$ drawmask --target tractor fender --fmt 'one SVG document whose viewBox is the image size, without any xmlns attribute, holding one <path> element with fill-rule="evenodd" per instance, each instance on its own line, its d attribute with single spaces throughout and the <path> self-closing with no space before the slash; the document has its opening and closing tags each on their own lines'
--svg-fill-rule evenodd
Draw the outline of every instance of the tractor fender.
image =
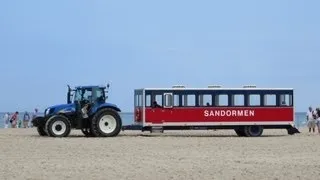
<svg viewBox="0 0 320 180">
<path fill-rule="evenodd" d="M 119 108 L 116 106 L 112 104 L 103 104 L 101 105 L 97 108 L 95 112 L 98 112 L 99 110 L 107 108 L 112 109 L 118 112 L 121 112 L 120 108 Z"/>
<path fill-rule="evenodd" d="M 37 116 L 39 117 L 37 117 L 33 119 L 32 118 L 31 124 L 32 122 L 33 126 L 37 127 L 40 126 L 44 126 L 45 122 L 45 117 Z"/>
</svg>

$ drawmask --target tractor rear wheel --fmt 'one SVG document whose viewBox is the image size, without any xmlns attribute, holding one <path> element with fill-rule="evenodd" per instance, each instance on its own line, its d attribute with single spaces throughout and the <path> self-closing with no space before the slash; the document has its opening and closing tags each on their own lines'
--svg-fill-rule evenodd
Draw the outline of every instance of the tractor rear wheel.
<svg viewBox="0 0 320 180">
<path fill-rule="evenodd" d="M 47 132 L 46 134 L 45 129 L 43 126 L 37 126 L 37 130 L 39 135 L 42 136 L 47 136 Z"/>
<path fill-rule="evenodd" d="M 71 129 L 71 125 L 69 121 L 65 116 L 59 115 L 55 115 L 51 117 L 47 120 L 45 127 L 46 127 L 46 132 L 47 132 L 49 136 L 54 137 L 67 137 L 70 133 Z"/>
<path fill-rule="evenodd" d="M 91 129 L 94 136 L 99 137 L 110 137 L 117 136 L 121 130 L 122 126 L 122 123 L 120 115 L 114 110 L 113 109 L 105 108 L 107 109 L 102 109 L 97 112 L 93 117 L 91 123 Z"/>
<path fill-rule="evenodd" d="M 90 128 L 84 128 L 80 130 L 82 131 L 82 133 L 87 137 L 93 137 L 94 136 Z"/>
</svg>

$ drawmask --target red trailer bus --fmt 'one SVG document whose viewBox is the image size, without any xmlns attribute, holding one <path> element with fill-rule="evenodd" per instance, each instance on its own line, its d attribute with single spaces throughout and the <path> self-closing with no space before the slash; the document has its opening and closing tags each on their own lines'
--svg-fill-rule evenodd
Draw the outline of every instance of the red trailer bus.
<svg viewBox="0 0 320 180">
<path fill-rule="evenodd" d="M 187 88 L 183 86 L 174 86 L 171 88 L 143 88 L 134 90 L 134 126 L 144 131 L 155 131 L 191 129 L 232 129 L 240 136 L 256 137 L 262 135 L 264 129 L 287 129 L 289 134 L 300 133 L 294 126 L 294 90 L 291 88 L 257 88 L 254 86 L 244 86 L 241 88 L 223 88 L 220 86 L 209 86 L 206 88 Z M 132 128 L 133 126 L 124 126 L 123 130 Z"/>
</svg>

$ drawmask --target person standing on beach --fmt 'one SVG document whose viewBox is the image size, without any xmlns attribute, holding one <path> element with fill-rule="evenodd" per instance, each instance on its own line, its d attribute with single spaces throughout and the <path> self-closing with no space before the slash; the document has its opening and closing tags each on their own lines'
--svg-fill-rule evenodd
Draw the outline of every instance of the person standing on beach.
<svg viewBox="0 0 320 180">
<path fill-rule="evenodd" d="M 318 121 L 316 123 L 318 128 L 318 132 L 320 135 L 320 108 L 316 108 L 316 112 L 315 110 L 317 117 L 316 121 Z"/>
<path fill-rule="evenodd" d="M 8 128 L 9 121 L 10 117 L 10 115 L 7 111 L 7 113 L 5 113 L 3 118 L 4 120 L 4 128 Z"/>
<path fill-rule="evenodd" d="M 28 128 L 28 124 L 30 120 L 30 116 L 28 112 L 26 111 L 23 118 L 23 126 L 24 128 Z"/>
<path fill-rule="evenodd" d="M 315 128 L 316 124 L 314 116 L 314 113 L 312 107 L 309 107 L 309 110 L 306 115 L 307 117 L 306 116 L 307 120 L 307 124 L 309 129 L 309 133 L 311 133 L 311 129 L 314 133 L 315 132 Z"/>
<path fill-rule="evenodd" d="M 36 118 L 38 115 L 38 110 L 36 107 L 32 115 L 32 120 Z M 29 127 L 33 127 L 33 125 L 31 121 L 29 121 Z"/>
<path fill-rule="evenodd" d="M 18 119 L 18 114 L 20 113 L 16 112 L 12 115 L 12 116 L 10 120 L 11 126 L 12 128 L 16 128 L 17 123 Z"/>
</svg>

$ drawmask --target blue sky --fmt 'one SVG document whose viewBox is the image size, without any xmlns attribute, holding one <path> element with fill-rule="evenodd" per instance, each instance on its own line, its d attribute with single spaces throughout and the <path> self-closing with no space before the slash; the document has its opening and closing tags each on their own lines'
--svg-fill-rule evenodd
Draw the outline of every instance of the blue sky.
<svg viewBox="0 0 320 180">
<path fill-rule="evenodd" d="M 112 83 L 109 101 L 119 105 L 123 111 L 133 111 L 133 89 L 143 87 L 170 87 L 174 84 L 183 84 L 189 87 L 205 87 L 209 84 L 220 84 L 226 87 L 240 87 L 245 84 L 255 84 L 259 87 L 295 87 L 295 103 L 297 111 L 305 111 L 309 105 L 320 106 L 319 90 L 320 56 L 320 14 L 318 10 L 320 0 L 266 0 L 262 1 L 250 0 L 218 0 L 105 0 L 96 1 L 80 0 L 48 1 L 38 0 L 0 0 L 0 60 L 1 64 L 0 79 L 1 86 L 0 101 L 0 111 L 32 110 L 37 106 L 42 112 L 45 107 L 66 102 L 66 85 L 83 85 Z"/>
</svg>

